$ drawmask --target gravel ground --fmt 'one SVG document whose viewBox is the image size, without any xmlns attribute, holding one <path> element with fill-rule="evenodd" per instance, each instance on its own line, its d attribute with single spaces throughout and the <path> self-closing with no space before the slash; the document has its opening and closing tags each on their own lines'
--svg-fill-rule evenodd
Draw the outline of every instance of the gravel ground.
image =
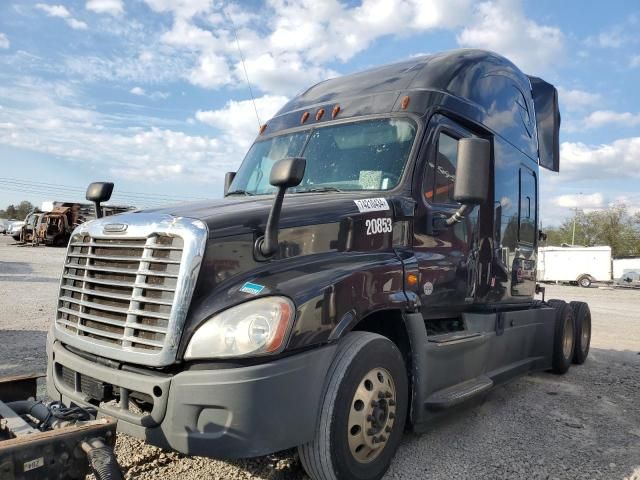
<svg viewBox="0 0 640 480">
<path fill-rule="evenodd" d="M 407 434 L 385 479 L 461 479 L 492 478 L 525 479 L 609 479 L 640 480 L 640 317 L 640 291 L 569 287 L 552 285 L 547 287 L 547 298 L 588 301 L 593 319 L 592 349 L 586 365 L 574 367 L 564 376 L 541 373 L 526 376 L 492 392 L 483 404 L 449 417 L 435 425 L 428 434 L 419 435 Z M 0 376 L 44 371 L 46 331 L 53 317 L 60 268 L 64 257 L 64 249 L 21 247 L 14 246 L 11 237 L 0 236 Z M 290 451 L 246 461 L 218 461 L 164 452 L 125 435 L 119 435 L 117 452 L 120 463 L 130 479 L 256 479 L 273 480 L 306 478 L 294 452 Z"/>
</svg>

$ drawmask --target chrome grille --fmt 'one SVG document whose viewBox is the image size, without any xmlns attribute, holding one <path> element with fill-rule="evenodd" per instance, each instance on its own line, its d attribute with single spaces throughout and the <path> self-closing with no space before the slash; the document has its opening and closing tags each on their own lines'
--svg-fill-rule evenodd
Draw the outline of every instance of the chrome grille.
<svg viewBox="0 0 640 480">
<path fill-rule="evenodd" d="M 199 221 L 189 220 L 193 225 L 176 224 L 176 218 L 164 228 L 162 223 L 153 222 L 146 227 L 137 224 L 124 234 L 105 235 L 102 227 L 110 221 L 103 219 L 79 227 L 71 238 L 61 280 L 56 319 L 56 336 L 79 348 L 114 358 L 152 365 L 169 364 L 175 357 L 175 352 L 203 253 L 207 228 Z M 137 220 L 145 218 L 144 214 L 132 214 L 117 217 L 119 223 L 127 216 Z"/>
</svg>

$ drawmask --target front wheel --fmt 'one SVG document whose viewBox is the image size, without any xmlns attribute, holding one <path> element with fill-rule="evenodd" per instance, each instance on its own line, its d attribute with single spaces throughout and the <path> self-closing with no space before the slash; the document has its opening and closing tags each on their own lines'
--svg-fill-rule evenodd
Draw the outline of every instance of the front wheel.
<svg viewBox="0 0 640 480">
<path fill-rule="evenodd" d="M 387 470 L 402 438 L 407 411 L 408 385 L 404 361 L 401 353 L 393 342 L 382 336 L 367 332 L 350 332 L 339 344 L 335 358 L 329 370 L 314 440 L 298 448 L 302 466 L 313 480 L 335 480 L 342 479 L 379 480 Z"/>
<path fill-rule="evenodd" d="M 555 309 L 555 329 L 553 343 L 552 372 L 559 374 L 563 374 L 568 371 L 573 359 L 575 346 L 575 323 L 573 310 L 570 305 L 561 300 L 550 300 L 546 303 Z"/>
</svg>

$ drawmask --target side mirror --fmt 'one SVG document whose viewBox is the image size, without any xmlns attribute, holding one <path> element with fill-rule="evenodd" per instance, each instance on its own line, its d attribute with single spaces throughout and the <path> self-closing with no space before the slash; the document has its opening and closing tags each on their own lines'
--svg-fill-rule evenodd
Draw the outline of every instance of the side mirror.
<svg viewBox="0 0 640 480">
<path fill-rule="evenodd" d="M 226 196 L 229 190 L 230 186 L 234 179 L 236 175 L 236 172 L 226 172 L 224 182 L 224 196 Z"/>
<path fill-rule="evenodd" d="M 256 245 L 257 252 L 264 257 L 268 257 L 274 254 L 278 248 L 278 238 L 279 220 L 284 196 L 288 188 L 299 185 L 303 179 L 306 166 L 306 159 L 298 157 L 289 157 L 277 161 L 272 167 L 270 175 L 270 184 L 278 188 L 266 225 L 264 237 L 259 239 Z"/>
<path fill-rule="evenodd" d="M 94 203 L 96 211 L 96 218 L 100 218 L 103 216 L 102 211 L 100 204 L 101 202 L 108 201 L 111 197 L 114 188 L 114 184 L 110 182 L 92 182 L 88 187 L 86 193 L 86 199 Z"/>
<path fill-rule="evenodd" d="M 306 165 L 306 161 L 304 158 L 296 157 L 289 157 L 277 161 L 273 166 L 270 173 L 270 184 L 276 187 L 283 188 L 285 189 L 299 185 L 303 178 Z"/>
<path fill-rule="evenodd" d="M 459 141 L 458 146 L 456 176 L 453 195 L 454 200 L 463 204 L 473 205 L 477 205 L 486 201 L 488 197 L 490 174 L 490 142 L 484 139 L 474 138 L 464 138 Z"/>
</svg>

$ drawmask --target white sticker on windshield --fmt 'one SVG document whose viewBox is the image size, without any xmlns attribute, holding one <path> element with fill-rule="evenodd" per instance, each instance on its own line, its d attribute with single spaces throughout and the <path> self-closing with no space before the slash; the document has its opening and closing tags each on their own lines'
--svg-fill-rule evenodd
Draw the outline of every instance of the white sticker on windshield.
<svg viewBox="0 0 640 480">
<path fill-rule="evenodd" d="M 368 199 L 354 200 L 354 201 L 360 212 L 386 211 L 389 210 L 389 206 L 385 198 L 372 198 Z"/>
</svg>

